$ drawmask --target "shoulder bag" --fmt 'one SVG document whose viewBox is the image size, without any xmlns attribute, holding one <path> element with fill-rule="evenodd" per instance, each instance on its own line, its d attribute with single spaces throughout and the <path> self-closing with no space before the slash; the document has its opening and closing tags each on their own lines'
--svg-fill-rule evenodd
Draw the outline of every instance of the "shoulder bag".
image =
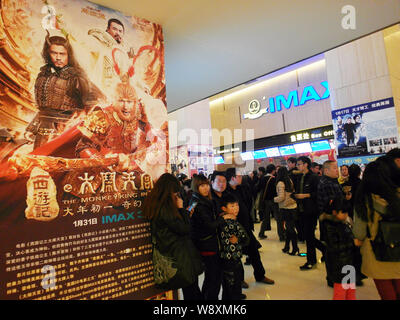
<svg viewBox="0 0 400 320">
<path fill-rule="evenodd" d="M 177 239 L 176 245 L 172 246 L 165 252 L 160 251 L 160 247 L 158 244 L 158 236 L 153 234 L 152 236 L 153 250 L 152 256 L 154 280 L 156 287 L 165 290 L 174 290 L 187 287 L 195 282 L 197 278 L 197 276 L 203 272 L 203 268 L 201 258 L 191 240 L 187 241 L 179 241 L 182 239 Z"/>
<path fill-rule="evenodd" d="M 271 175 L 268 180 L 265 188 L 264 191 L 263 195 L 261 199 L 263 202 L 265 199 L 268 188 L 270 182 L 273 177 Z"/>
<path fill-rule="evenodd" d="M 396 221 L 391 221 L 381 216 L 383 218 L 378 223 L 378 231 L 376 236 L 373 240 L 370 239 L 371 244 L 376 260 L 384 262 L 400 262 L 400 222 Z M 368 231 L 368 237 L 371 238 L 371 234 L 368 226 L 367 233 Z"/>
<path fill-rule="evenodd" d="M 156 285 L 161 285 L 166 284 L 175 276 L 177 272 L 177 268 L 175 266 L 176 263 L 174 259 L 165 255 L 161 254 L 157 247 L 155 238 L 153 235 L 152 239 L 153 247 L 153 257 L 152 255 L 153 265 L 154 281 Z"/>
</svg>

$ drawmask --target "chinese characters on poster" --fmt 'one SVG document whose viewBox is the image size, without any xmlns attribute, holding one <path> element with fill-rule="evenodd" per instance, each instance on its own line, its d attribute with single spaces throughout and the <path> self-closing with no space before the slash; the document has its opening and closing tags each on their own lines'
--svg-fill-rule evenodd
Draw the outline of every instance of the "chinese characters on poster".
<svg viewBox="0 0 400 320">
<path fill-rule="evenodd" d="M 392 149 L 398 147 L 398 132 L 393 97 L 381 100 L 332 111 L 333 124 L 335 135 L 335 142 L 339 158 L 357 157 L 374 155 L 386 153 Z"/>
<path fill-rule="evenodd" d="M 143 299 L 156 296 L 159 292 L 153 287 L 149 225 L 142 215 L 141 207 L 144 198 L 160 175 L 168 170 L 168 133 L 164 65 L 164 41 L 161 27 L 144 19 L 126 16 L 119 12 L 82 0 L 0 0 L 0 242 L 0 299 Z"/>
</svg>

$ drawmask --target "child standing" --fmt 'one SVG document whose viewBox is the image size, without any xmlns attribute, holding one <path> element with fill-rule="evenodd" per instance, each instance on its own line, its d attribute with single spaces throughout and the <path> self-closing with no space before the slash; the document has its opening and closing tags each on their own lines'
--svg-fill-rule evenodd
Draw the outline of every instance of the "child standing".
<svg viewBox="0 0 400 320">
<path fill-rule="evenodd" d="M 356 300 L 356 296 L 355 292 L 356 286 L 356 271 L 354 265 L 354 243 L 348 211 L 346 203 L 341 196 L 330 201 L 327 213 L 323 213 L 320 217 L 320 221 L 324 221 L 326 229 L 326 240 L 327 246 L 326 259 L 326 263 L 329 269 L 329 273 L 332 277 L 332 281 L 334 282 L 334 291 L 333 300 Z M 350 277 L 350 284 L 345 280 Z M 343 267 L 348 266 L 350 267 L 343 268 Z"/>
<path fill-rule="evenodd" d="M 241 285 L 242 281 L 241 276 L 241 268 L 242 248 L 249 244 L 249 238 L 245 230 L 236 219 L 239 212 L 239 206 L 238 199 L 229 194 L 223 198 L 222 205 L 222 215 L 230 214 L 235 216 L 235 219 L 226 219 L 224 224 L 220 228 L 220 236 L 222 245 L 221 252 L 223 275 L 223 279 L 222 283 L 223 291 L 222 300 L 240 300 L 242 295 L 241 292 Z"/>
</svg>

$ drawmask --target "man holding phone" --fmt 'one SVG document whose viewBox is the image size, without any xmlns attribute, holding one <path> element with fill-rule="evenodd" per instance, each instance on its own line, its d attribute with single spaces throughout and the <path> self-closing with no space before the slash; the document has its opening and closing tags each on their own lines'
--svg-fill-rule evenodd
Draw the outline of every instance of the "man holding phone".
<svg viewBox="0 0 400 320">
<path fill-rule="evenodd" d="M 311 161 L 308 157 L 302 156 L 297 159 L 297 166 L 303 175 L 297 180 L 296 192 L 294 196 L 296 199 L 298 206 L 298 212 L 303 220 L 304 230 L 304 234 L 307 250 L 307 261 L 303 266 L 299 266 L 301 271 L 313 269 L 316 267 L 316 247 L 324 254 L 324 246 L 320 241 L 315 238 L 315 230 L 317 223 L 319 213 L 317 203 L 317 191 L 319 179 L 318 176 L 311 172 Z"/>
</svg>

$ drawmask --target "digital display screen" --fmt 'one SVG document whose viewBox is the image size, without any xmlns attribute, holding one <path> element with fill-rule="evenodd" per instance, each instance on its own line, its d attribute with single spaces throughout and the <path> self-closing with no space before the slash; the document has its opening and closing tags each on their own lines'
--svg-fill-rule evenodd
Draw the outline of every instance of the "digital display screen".
<svg viewBox="0 0 400 320">
<path fill-rule="evenodd" d="M 278 147 L 275 147 L 271 148 L 265 149 L 265 154 L 266 152 L 267 157 L 276 157 L 280 156 L 280 153 Z"/>
<path fill-rule="evenodd" d="M 218 157 L 214 157 L 214 163 L 217 164 L 224 164 L 224 160 L 222 156 L 216 156 Z"/>
<path fill-rule="evenodd" d="M 312 152 L 311 146 L 309 142 L 305 142 L 305 143 L 294 144 L 294 146 L 296 153 L 308 153 Z"/>
<path fill-rule="evenodd" d="M 311 142 L 311 145 L 312 151 L 320 151 L 329 150 L 331 149 L 331 145 L 329 144 L 328 140 L 323 140 L 319 141 Z"/>
<path fill-rule="evenodd" d="M 243 161 L 252 160 L 254 159 L 253 154 L 254 153 L 250 151 L 248 152 L 244 152 L 240 154 Z"/>
<path fill-rule="evenodd" d="M 293 145 L 287 145 L 289 146 L 285 146 L 279 147 L 280 154 L 283 156 L 288 155 L 296 154 L 296 151 Z"/>
<path fill-rule="evenodd" d="M 331 149 L 336 149 L 336 147 L 333 141 L 334 140 L 330 140 L 329 142 Z"/>
<path fill-rule="evenodd" d="M 264 150 L 255 150 L 257 151 L 253 151 L 254 159 L 257 159 L 266 158 L 267 156 Z"/>
</svg>

